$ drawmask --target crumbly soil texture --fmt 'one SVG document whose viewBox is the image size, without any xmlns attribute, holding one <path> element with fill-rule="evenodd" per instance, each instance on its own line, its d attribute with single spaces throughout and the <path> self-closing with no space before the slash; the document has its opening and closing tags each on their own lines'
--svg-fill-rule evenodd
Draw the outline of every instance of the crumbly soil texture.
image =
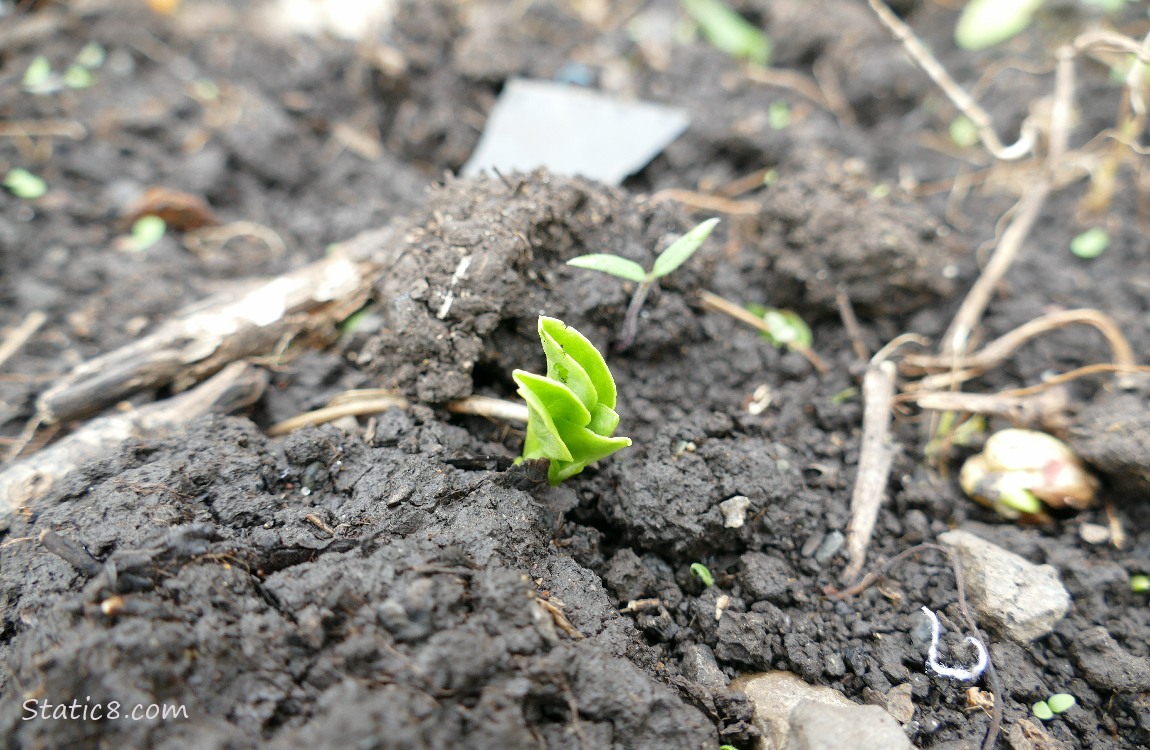
<svg viewBox="0 0 1150 750">
<path fill-rule="evenodd" d="M 47 318 L 0 373 L 0 425 L 11 446 L 34 413 L 36 395 L 76 364 L 147 334 L 182 307 L 242 280 L 271 277 L 322 257 L 336 244 L 368 231 L 386 268 L 363 312 L 324 350 L 293 341 L 260 359 L 271 385 L 248 413 L 198 418 L 177 436 L 111 445 L 0 534 L 0 745 L 11 747 L 717 748 L 758 746 L 750 705 L 729 679 L 777 669 L 883 707 L 909 690 L 915 709 L 904 728 L 916 747 L 968 748 L 981 743 L 992 719 L 961 684 L 928 672 L 921 606 L 945 613 L 944 659 L 966 662 L 951 566 L 930 552 L 911 558 L 858 596 L 837 600 L 862 427 L 861 354 L 907 331 L 938 340 L 981 267 L 979 250 L 1027 180 L 1026 168 L 988 170 L 980 149 L 955 147 L 947 132 L 957 113 L 860 1 L 731 2 L 774 38 L 773 69 L 801 72 L 825 98 L 762 82 L 704 40 L 683 38 L 677 2 L 396 2 L 386 23 L 353 42 L 324 31 L 318 16 L 306 33 L 281 30 L 287 12 L 257 3 L 192 2 L 166 16 L 138 2 L 4 3 L 0 26 L 0 173 L 19 166 L 45 179 L 49 192 L 33 200 L 0 191 L 0 325 L 7 333 L 38 312 Z M 1015 526 L 963 497 L 954 480 L 962 451 L 928 462 L 923 421 L 910 411 L 894 425 L 895 463 L 868 558 L 879 562 L 958 525 L 1059 572 L 1074 604 L 1048 637 L 1022 645 L 988 631 L 1006 717 L 1000 747 L 1037 700 L 1066 691 L 1078 704 L 1012 747 L 1138 748 L 1150 742 L 1150 611 L 1129 577 L 1150 571 L 1146 391 L 1121 391 L 1104 375 L 1073 384 L 1071 436 L 1104 478 L 1104 505 L 1042 525 Z M 570 79 L 574 74 L 605 90 L 685 107 L 693 124 L 662 156 L 620 188 L 540 172 L 456 180 L 503 83 L 512 76 Z M 1093 306 L 1114 318 L 1141 358 L 1150 350 L 1150 271 L 1137 172 L 1120 163 L 1104 213 L 1083 215 L 1089 181 L 1070 182 L 1051 197 L 978 332 L 987 340 L 1051 310 Z M 555 488 L 535 464 L 514 465 L 522 426 L 447 411 L 447 402 L 476 395 L 515 400 L 511 370 L 544 368 L 535 322 L 541 313 L 573 324 L 605 352 L 619 388 L 620 433 L 635 444 Z M 955 49 L 953 4 L 909 1 L 894 5 L 963 86 L 976 85 L 1005 141 L 1051 92 L 1051 49 L 1089 24 L 1108 23 L 1141 40 L 1146 18 L 1106 19 L 1088 4 L 1058 3 L 1016 41 L 978 54 Z M 616 350 L 630 284 L 563 264 L 578 254 L 610 251 L 649 265 L 658 249 L 713 211 L 668 197 L 667 188 L 726 195 L 719 228 L 703 250 L 650 293 L 632 347 Z M 1048 374 L 1110 359 L 1105 341 L 1088 328 L 1043 335 L 969 388 L 988 391 L 1034 384 Z M 792 309 L 811 325 L 826 372 L 699 301 L 704 289 L 737 303 Z M 409 406 L 269 439 L 265 428 L 354 388 L 393 388 Z M 1079 67 L 1075 146 L 1113 125 L 1123 94 L 1102 63 L 1088 60 Z M 203 206 L 173 201 L 167 236 L 140 252 L 125 238 L 139 196 L 156 187 L 196 197 Z M 1095 224 L 1110 230 L 1110 249 L 1092 261 L 1070 255 L 1069 239 Z M 848 298 L 860 321 L 853 341 L 838 309 Z M 1122 549 L 1097 541 L 1098 526 L 1125 531 Z M 47 83 L 24 78 L 38 56 L 52 66 Z M 196 235 L 205 208 L 228 231 Z M 79 59 L 92 67 L 88 87 L 65 74 Z M 162 389 L 133 396 L 134 407 L 172 396 Z M 710 568 L 711 587 L 690 572 L 694 562 Z"/>
</svg>

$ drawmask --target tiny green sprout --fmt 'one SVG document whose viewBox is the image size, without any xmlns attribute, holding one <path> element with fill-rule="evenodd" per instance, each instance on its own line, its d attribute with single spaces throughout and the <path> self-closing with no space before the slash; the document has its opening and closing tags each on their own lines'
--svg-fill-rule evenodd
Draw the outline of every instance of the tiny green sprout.
<svg viewBox="0 0 1150 750">
<path fill-rule="evenodd" d="M 787 102 L 780 100 L 776 100 L 769 105 L 768 110 L 768 123 L 771 128 L 775 130 L 784 130 L 789 126 L 791 119 L 791 110 Z"/>
<path fill-rule="evenodd" d="M 1046 701 L 1037 701 L 1032 707 L 1032 711 L 1035 716 L 1043 721 L 1047 721 L 1053 718 L 1054 714 Z"/>
<path fill-rule="evenodd" d="M 66 69 L 62 77 L 62 81 L 64 85 L 71 89 L 83 89 L 91 87 L 94 81 L 93 75 L 87 68 L 77 64 L 73 64 Z"/>
<path fill-rule="evenodd" d="M 1130 577 L 1129 584 L 1131 591 L 1135 593 L 1144 593 L 1150 590 L 1150 576 L 1143 574 L 1135 574 Z"/>
<path fill-rule="evenodd" d="M 137 252 L 141 252 L 156 244 L 165 235 L 167 227 L 163 219 L 154 215 L 145 215 L 136 220 L 133 224 L 130 233 L 129 249 Z"/>
<path fill-rule="evenodd" d="M 1062 714 L 1077 704 L 1074 696 L 1066 693 L 1057 693 L 1049 697 L 1046 702 L 1050 710 L 1055 714 Z"/>
<path fill-rule="evenodd" d="M 987 48 L 1009 40 L 1023 31 L 1030 25 L 1033 15 L 1041 6 L 1045 0 L 970 0 L 963 9 L 955 31 L 955 40 L 959 47 L 968 50 L 978 50 Z"/>
<path fill-rule="evenodd" d="M 844 389 L 832 395 L 831 402 L 835 405 L 840 405 L 856 399 L 859 394 L 858 388 L 852 386 Z"/>
<path fill-rule="evenodd" d="M 616 386 L 602 355 L 582 334 L 557 319 L 540 316 L 538 323 L 538 331 L 547 361 L 547 374 L 543 376 L 516 369 L 512 375 L 519 388 L 518 393 L 528 404 L 528 422 L 521 460 L 545 458 L 550 460 L 548 479 L 552 486 L 580 473 L 587 465 L 632 444 L 628 437 L 611 437 L 620 419 L 614 410 L 616 403 Z"/>
<path fill-rule="evenodd" d="M 792 311 L 770 308 L 754 304 L 748 304 L 744 308 L 764 321 L 769 330 L 761 332 L 762 338 L 768 341 L 777 348 L 785 346 L 793 350 L 809 350 L 813 343 L 813 335 L 809 327 L 801 317 Z"/>
<path fill-rule="evenodd" d="M 771 43 L 766 34 L 719 0 L 681 0 L 682 6 L 700 28 L 707 39 L 714 47 L 732 57 L 746 60 L 761 67 L 768 66 L 771 50 Z"/>
<path fill-rule="evenodd" d="M 714 585 L 714 578 L 710 570 L 702 563 L 696 562 L 691 564 L 690 569 L 691 574 L 700 580 L 703 585 L 708 588 Z"/>
<path fill-rule="evenodd" d="M 105 48 L 97 42 L 92 41 L 87 43 L 76 56 L 74 63 L 89 70 L 96 69 L 102 66 L 106 57 Z"/>
<path fill-rule="evenodd" d="M 711 218 L 699 224 L 673 242 L 657 257 L 649 271 L 636 262 L 615 255 L 598 253 L 579 256 L 568 261 L 567 265 L 610 274 L 638 284 L 628 308 L 617 349 L 623 351 L 629 348 L 634 339 L 639 313 L 651 287 L 657 280 L 670 274 L 688 260 L 709 236 L 718 222 L 719 218 Z"/>
<path fill-rule="evenodd" d="M 1110 239 L 1108 232 L 1100 227 L 1094 227 L 1074 237 L 1070 244 L 1071 253 L 1080 259 L 1093 259 L 1098 257 L 1109 247 Z"/>
<path fill-rule="evenodd" d="M 720 750 L 738 750 L 738 749 L 731 745 L 721 745 L 719 749 Z"/>
<path fill-rule="evenodd" d="M 952 142 L 957 146 L 961 148 L 968 148 L 976 145 L 979 141 L 979 134 L 978 129 L 974 122 L 964 115 L 960 115 L 951 122 L 949 128 L 949 136 Z"/>
<path fill-rule="evenodd" d="M 41 55 L 34 58 L 27 68 L 22 78 L 22 87 L 31 93 L 38 94 L 50 93 L 56 89 L 51 63 L 45 56 Z"/>
<path fill-rule="evenodd" d="M 46 194 L 48 187 L 46 182 L 38 176 L 22 168 L 17 167 L 8 171 L 3 181 L 3 185 L 16 197 L 26 200 L 33 200 L 41 197 Z"/>
</svg>

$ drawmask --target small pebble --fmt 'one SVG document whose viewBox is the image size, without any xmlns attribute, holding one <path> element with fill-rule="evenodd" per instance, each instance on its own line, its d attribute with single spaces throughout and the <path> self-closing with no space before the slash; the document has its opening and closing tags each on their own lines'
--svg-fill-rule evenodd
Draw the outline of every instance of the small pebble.
<svg viewBox="0 0 1150 750">
<path fill-rule="evenodd" d="M 1104 544 L 1110 541 L 1111 535 L 1109 529 L 1105 526 L 1097 524 L 1085 523 L 1080 526 L 1079 530 L 1080 538 L 1088 544 L 1097 545 Z"/>
</svg>

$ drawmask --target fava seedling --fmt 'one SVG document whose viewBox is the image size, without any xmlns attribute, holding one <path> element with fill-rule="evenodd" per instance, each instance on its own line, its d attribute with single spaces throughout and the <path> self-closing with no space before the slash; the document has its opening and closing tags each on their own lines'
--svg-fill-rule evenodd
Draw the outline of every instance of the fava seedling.
<svg viewBox="0 0 1150 750">
<path fill-rule="evenodd" d="M 624 352 L 633 343 L 639 313 L 651 287 L 659 279 L 670 274 L 689 259 L 709 236 L 720 219 L 712 218 L 699 224 L 676 240 L 656 258 L 650 270 L 645 270 L 640 264 L 625 258 L 611 254 L 589 254 L 570 259 L 567 264 L 576 267 L 604 272 L 638 284 L 628 308 L 617 349 Z"/>
<path fill-rule="evenodd" d="M 512 372 L 520 395 L 528 404 L 528 424 L 521 460 L 545 458 L 550 460 L 548 479 L 552 486 L 578 474 L 589 464 L 632 444 L 628 437 L 611 437 L 620 419 L 614 410 L 616 403 L 616 386 L 602 355 L 582 334 L 557 319 L 540 316 L 538 330 L 547 362 L 547 374 L 543 376 L 520 370 Z"/>
</svg>

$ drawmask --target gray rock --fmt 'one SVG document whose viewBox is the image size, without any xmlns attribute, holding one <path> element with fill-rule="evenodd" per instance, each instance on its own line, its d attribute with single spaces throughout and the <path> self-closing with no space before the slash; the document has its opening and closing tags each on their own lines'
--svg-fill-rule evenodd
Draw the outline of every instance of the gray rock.
<svg viewBox="0 0 1150 750">
<path fill-rule="evenodd" d="M 1096 688 L 1107 691 L 1141 693 L 1150 692 L 1150 660 L 1130 653 L 1111 637 L 1104 627 L 1086 629 L 1071 645 L 1071 654 L 1087 682 Z"/>
<path fill-rule="evenodd" d="M 714 691 L 724 690 L 727 686 L 729 680 L 719 667 L 712 651 L 706 644 L 693 644 L 685 646 L 682 668 L 685 677 Z"/>
<path fill-rule="evenodd" d="M 743 676 L 731 682 L 731 690 L 743 691 L 754 710 L 754 722 L 762 736 L 757 750 L 785 750 L 789 747 L 790 713 L 803 700 L 827 705 L 845 707 L 859 707 L 839 692 L 828 687 L 810 685 L 792 673 L 781 670 Z"/>
<path fill-rule="evenodd" d="M 866 748 L 870 750 L 912 750 L 913 746 L 897 721 L 881 708 L 874 706 L 844 706 L 832 705 L 804 698 L 790 713 L 789 750 L 841 750 L 845 748 Z"/>
<path fill-rule="evenodd" d="M 1018 642 L 1028 642 L 1049 634 L 1055 625 L 1069 610 L 1071 597 L 1061 582 L 1056 569 L 1049 565 L 1036 565 L 969 532 L 957 530 L 941 534 L 938 541 L 956 550 L 963 564 L 967 593 L 982 622 Z"/>
</svg>

